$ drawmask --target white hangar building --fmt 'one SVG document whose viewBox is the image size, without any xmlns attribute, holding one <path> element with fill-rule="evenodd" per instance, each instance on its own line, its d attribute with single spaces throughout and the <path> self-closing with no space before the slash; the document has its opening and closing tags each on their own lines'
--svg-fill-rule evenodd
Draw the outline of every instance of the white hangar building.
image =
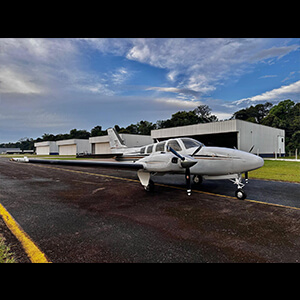
<svg viewBox="0 0 300 300">
<path fill-rule="evenodd" d="M 75 155 L 78 153 L 89 153 L 91 152 L 89 140 L 87 139 L 67 139 L 69 140 L 65 140 L 57 141 L 56 143 L 58 147 L 59 156 L 60 155 Z"/>
<path fill-rule="evenodd" d="M 40 142 L 34 143 L 34 145 L 36 148 L 36 154 L 39 155 L 58 155 L 58 147 L 55 141 L 43 141 L 45 142 Z"/>
<path fill-rule="evenodd" d="M 265 157 L 269 157 L 274 156 L 275 152 L 279 155 L 285 155 L 285 131 L 283 130 L 266 126 L 236 119 L 237 120 L 232 120 L 217 122 L 184 126 L 154 130 L 151 131 L 151 137 L 160 141 L 177 137 L 190 137 L 200 141 L 207 146 L 216 146 L 234 148 L 245 151 L 249 151 L 253 146 L 252 153 Z"/>
</svg>

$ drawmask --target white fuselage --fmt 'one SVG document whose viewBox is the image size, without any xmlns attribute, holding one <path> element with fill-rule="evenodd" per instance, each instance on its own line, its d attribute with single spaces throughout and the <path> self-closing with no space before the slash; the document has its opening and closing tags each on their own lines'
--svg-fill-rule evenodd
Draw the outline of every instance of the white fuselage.
<svg viewBox="0 0 300 300">
<path fill-rule="evenodd" d="M 175 164 L 172 162 L 173 154 L 168 151 L 169 146 L 176 150 L 180 154 L 186 156 L 190 156 L 195 153 L 192 157 L 197 160 L 196 164 L 190 168 L 191 174 L 196 175 L 220 176 L 221 175 L 238 174 L 246 172 L 262 167 L 264 163 L 263 159 L 256 155 L 246 152 L 230 148 L 214 147 L 207 147 L 195 140 L 190 138 L 177 138 L 137 148 L 131 148 L 113 149 L 111 150 L 123 154 L 121 160 L 144 162 L 152 165 L 153 171 L 149 165 L 148 167 L 149 171 L 161 173 L 167 172 L 182 173 L 186 171 L 181 168 L 176 168 Z"/>
</svg>

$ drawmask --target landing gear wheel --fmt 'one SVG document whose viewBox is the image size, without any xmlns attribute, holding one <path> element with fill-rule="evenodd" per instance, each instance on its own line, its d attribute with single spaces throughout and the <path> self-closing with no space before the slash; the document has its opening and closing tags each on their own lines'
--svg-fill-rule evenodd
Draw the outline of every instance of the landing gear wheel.
<svg viewBox="0 0 300 300">
<path fill-rule="evenodd" d="M 240 200 L 244 200 L 247 196 L 245 192 L 241 189 L 239 189 L 235 192 L 235 196 Z"/>
<path fill-rule="evenodd" d="M 194 175 L 193 179 L 193 183 L 197 185 L 200 185 L 203 181 L 203 180 L 202 176 L 196 175 Z"/>
<path fill-rule="evenodd" d="M 145 190 L 148 192 L 152 192 L 150 193 L 154 192 L 154 186 L 155 188 L 154 183 L 152 180 L 149 180 L 149 182 L 147 186 L 146 185 Z"/>
</svg>

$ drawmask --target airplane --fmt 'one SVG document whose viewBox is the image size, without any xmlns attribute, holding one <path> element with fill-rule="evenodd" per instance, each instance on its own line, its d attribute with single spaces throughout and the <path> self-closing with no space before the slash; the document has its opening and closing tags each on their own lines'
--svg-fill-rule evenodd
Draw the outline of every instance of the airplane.
<svg viewBox="0 0 300 300">
<path fill-rule="evenodd" d="M 151 178 L 153 175 L 176 174 L 184 174 L 185 176 L 187 193 L 190 197 L 192 191 L 191 184 L 191 175 L 193 175 L 193 184 L 201 184 L 203 179 L 208 180 L 219 180 L 228 179 L 238 186 L 234 196 L 243 201 L 247 196 L 243 188 L 245 185 L 242 178 L 242 174 L 245 174 L 245 182 L 248 183 L 248 172 L 259 168 L 264 165 L 264 160 L 260 157 L 250 153 L 235 149 L 219 147 L 207 147 L 202 143 L 194 139 L 186 137 L 168 139 L 168 140 L 139 147 L 130 148 L 126 146 L 119 135 L 114 128 L 108 128 L 108 133 L 111 150 L 111 157 L 115 158 L 116 162 L 106 161 L 60 160 L 17 158 L 11 160 L 24 162 L 72 165 L 91 166 L 104 167 L 120 169 L 130 169 L 137 170 L 137 175 L 141 184 L 147 192 L 154 192 L 154 183 Z"/>
</svg>

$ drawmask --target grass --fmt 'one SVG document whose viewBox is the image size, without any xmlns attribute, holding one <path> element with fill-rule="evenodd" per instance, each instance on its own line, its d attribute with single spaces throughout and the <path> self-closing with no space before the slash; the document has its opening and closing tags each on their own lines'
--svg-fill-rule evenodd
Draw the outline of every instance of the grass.
<svg viewBox="0 0 300 300">
<path fill-rule="evenodd" d="M 299 182 L 300 184 L 300 162 L 278 161 L 265 160 L 264 166 L 260 169 L 249 172 L 249 178 L 253 178 L 284 181 L 295 182 Z"/>
<path fill-rule="evenodd" d="M 10 247 L 5 244 L 5 240 L 0 234 L 0 263 L 15 263 L 17 262 L 15 258 L 14 259 L 14 254 L 10 251 Z"/>
</svg>

